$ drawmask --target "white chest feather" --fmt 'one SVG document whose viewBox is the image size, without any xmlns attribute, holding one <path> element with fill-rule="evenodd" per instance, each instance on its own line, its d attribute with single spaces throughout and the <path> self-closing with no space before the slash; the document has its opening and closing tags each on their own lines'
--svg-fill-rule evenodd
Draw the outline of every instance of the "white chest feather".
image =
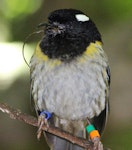
<svg viewBox="0 0 132 150">
<path fill-rule="evenodd" d="M 51 66 L 43 62 L 38 64 L 37 64 L 31 74 L 32 84 L 32 94 L 34 98 L 36 105 L 36 109 L 43 110 L 47 110 L 54 113 L 61 118 L 77 120 L 75 119 L 82 119 L 87 117 L 91 118 L 96 115 L 97 115 L 104 109 L 105 105 L 105 93 L 106 85 L 104 80 L 102 76 L 102 72 L 105 67 L 104 67 L 106 64 L 100 66 L 96 62 L 92 63 L 91 62 L 89 66 L 89 62 L 83 63 L 80 64 L 76 62 L 70 63 L 63 63 L 55 67 L 51 67 Z M 31 64 L 32 66 L 35 61 L 36 63 L 36 58 L 32 58 L 35 60 L 32 60 Z"/>
</svg>

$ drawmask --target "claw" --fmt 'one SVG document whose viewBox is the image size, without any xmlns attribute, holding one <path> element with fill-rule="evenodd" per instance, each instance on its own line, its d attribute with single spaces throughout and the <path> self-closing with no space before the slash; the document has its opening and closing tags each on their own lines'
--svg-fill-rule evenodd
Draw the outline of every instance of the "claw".
<svg viewBox="0 0 132 150">
<path fill-rule="evenodd" d="M 42 111 L 40 114 L 40 116 L 38 118 L 38 128 L 39 126 L 37 133 L 37 139 L 40 139 L 42 133 L 42 129 L 43 125 L 46 125 L 48 130 L 49 127 L 48 120 L 51 116 L 51 113 L 50 113 L 46 111 Z"/>
</svg>

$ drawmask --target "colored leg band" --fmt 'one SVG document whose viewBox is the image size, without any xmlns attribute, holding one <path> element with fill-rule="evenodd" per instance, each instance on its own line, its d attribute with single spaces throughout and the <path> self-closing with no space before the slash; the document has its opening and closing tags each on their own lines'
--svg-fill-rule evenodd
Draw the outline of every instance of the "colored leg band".
<svg viewBox="0 0 132 150">
<path fill-rule="evenodd" d="M 88 124 L 90 125 L 86 126 L 86 131 L 90 134 L 91 131 L 95 130 L 95 128 L 92 124 Z"/>
<path fill-rule="evenodd" d="M 45 115 L 45 119 L 49 120 L 50 119 L 52 114 L 50 112 L 46 111 L 43 111 L 39 114 L 41 115 Z"/>
<path fill-rule="evenodd" d="M 91 134 L 89 134 L 91 139 L 95 139 L 93 138 L 98 137 L 100 138 L 100 135 L 98 131 L 99 130 L 94 130 L 89 133 Z"/>
<path fill-rule="evenodd" d="M 88 124 L 90 125 L 86 126 L 86 130 L 88 133 L 91 139 L 96 138 L 94 137 L 99 137 L 100 139 L 100 135 L 98 131 L 99 130 L 96 130 L 94 126 L 92 124 Z"/>
</svg>

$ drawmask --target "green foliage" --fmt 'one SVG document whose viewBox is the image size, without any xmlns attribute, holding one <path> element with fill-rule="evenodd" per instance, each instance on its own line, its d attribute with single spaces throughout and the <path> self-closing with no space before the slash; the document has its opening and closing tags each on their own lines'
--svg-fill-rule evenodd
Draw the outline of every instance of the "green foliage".
<svg viewBox="0 0 132 150">
<path fill-rule="evenodd" d="M 132 15 L 132 0 L 106 0 L 108 1 L 104 0 L 83 0 L 83 3 L 82 0 L 77 0 L 77 1 L 76 5 L 77 3 L 78 8 L 82 8 L 87 12 L 91 14 L 96 17 L 99 17 L 100 21 L 102 18 L 102 20 L 107 21 L 115 21 L 115 22 L 124 18 L 131 17 Z"/>
<path fill-rule="evenodd" d="M 25 17 L 29 14 L 33 13 L 34 12 L 41 6 L 42 2 L 42 0 L 4 0 L 1 2 L 0 9 L 1 11 L 5 17 L 6 18 L 10 20 L 11 19 L 15 19 L 21 16 L 21 18 Z"/>
<path fill-rule="evenodd" d="M 112 127 L 112 129 L 107 131 L 107 136 L 104 136 L 103 139 L 105 147 L 108 147 L 112 149 L 113 150 L 130 150 L 132 147 L 132 143 L 130 139 L 131 139 L 132 134 L 132 130 L 130 126 L 128 126 L 124 128 L 122 127 L 123 128 L 119 127 L 118 129 L 113 129 Z"/>
</svg>

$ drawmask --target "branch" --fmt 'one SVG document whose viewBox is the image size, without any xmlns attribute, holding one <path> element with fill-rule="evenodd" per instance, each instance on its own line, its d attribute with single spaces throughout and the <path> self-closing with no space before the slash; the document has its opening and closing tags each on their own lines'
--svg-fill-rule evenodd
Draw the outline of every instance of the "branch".
<svg viewBox="0 0 132 150">
<path fill-rule="evenodd" d="M 42 129 L 45 131 L 60 137 L 69 141 L 74 144 L 76 144 L 87 149 L 88 150 L 92 150 L 93 148 L 93 143 L 89 141 L 87 141 L 84 139 L 76 137 L 68 133 L 63 131 L 58 128 L 50 126 L 48 127 L 45 125 L 43 125 Z M 6 104 L 0 103 L 0 109 L 3 113 L 7 113 L 10 117 L 10 118 L 19 120 L 24 122 L 33 126 L 38 127 L 38 125 L 37 118 L 34 117 L 21 112 L 20 110 L 16 109 L 15 109 L 11 107 Z"/>
</svg>

